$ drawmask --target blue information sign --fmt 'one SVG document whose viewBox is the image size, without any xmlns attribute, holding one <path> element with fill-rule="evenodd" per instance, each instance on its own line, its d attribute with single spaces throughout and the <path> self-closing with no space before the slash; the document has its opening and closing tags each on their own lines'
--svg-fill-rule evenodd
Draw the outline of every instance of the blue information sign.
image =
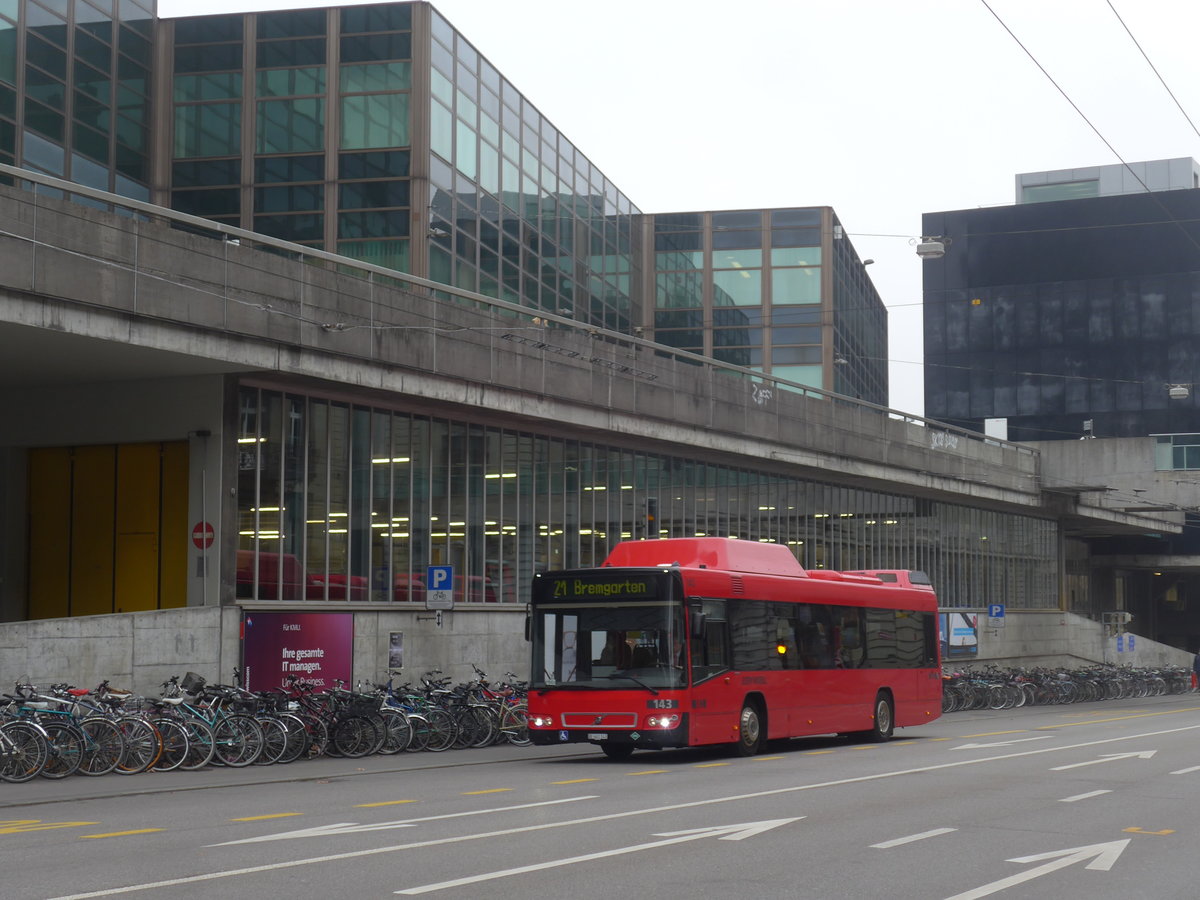
<svg viewBox="0 0 1200 900">
<path fill-rule="evenodd" d="M 426 609 L 453 609 L 453 587 L 454 583 L 453 566 L 447 565 L 432 565 L 427 567 L 426 586 Z"/>
<path fill-rule="evenodd" d="M 989 618 L 1005 618 L 1005 604 L 992 604 L 988 606 L 988 614 Z"/>
</svg>

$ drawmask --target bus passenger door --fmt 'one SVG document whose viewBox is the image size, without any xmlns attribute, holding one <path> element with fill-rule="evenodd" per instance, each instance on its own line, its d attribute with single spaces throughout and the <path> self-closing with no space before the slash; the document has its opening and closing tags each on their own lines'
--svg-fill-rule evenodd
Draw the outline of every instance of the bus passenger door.
<svg viewBox="0 0 1200 900">
<path fill-rule="evenodd" d="M 742 696 L 740 684 L 734 684 L 730 671 L 730 650 L 729 629 L 725 614 L 725 603 L 718 601 L 705 601 L 702 607 L 705 619 L 701 633 L 691 636 L 691 671 L 693 687 L 690 692 L 689 715 L 691 745 L 730 742 L 736 739 L 736 732 L 731 729 L 738 721 Z"/>
</svg>

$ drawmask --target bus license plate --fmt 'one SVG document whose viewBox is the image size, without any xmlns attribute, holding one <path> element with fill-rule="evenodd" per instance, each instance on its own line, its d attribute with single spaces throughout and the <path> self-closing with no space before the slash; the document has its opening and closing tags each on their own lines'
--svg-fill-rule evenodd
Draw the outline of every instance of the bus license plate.
<svg viewBox="0 0 1200 900">
<path fill-rule="evenodd" d="M 609 736 L 607 733 L 588 733 L 586 738 L 590 741 L 597 740 L 607 740 Z"/>
</svg>

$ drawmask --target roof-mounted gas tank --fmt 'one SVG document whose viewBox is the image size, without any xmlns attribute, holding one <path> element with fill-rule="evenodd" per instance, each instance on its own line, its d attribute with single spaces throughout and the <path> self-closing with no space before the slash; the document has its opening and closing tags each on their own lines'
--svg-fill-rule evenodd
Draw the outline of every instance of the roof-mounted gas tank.
<svg viewBox="0 0 1200 900">
<path fill-rule="evenodd" d="M 614 547 L 603 564 L 607 567 L 655 567 L 677 565 L 684 568 L 704 568 L 740 572 L 804 577 L 807 573 L 788 549 L 782 544 L 761 543 L 730 538 L 702 537 L 623 541 Z"/>
</svg>

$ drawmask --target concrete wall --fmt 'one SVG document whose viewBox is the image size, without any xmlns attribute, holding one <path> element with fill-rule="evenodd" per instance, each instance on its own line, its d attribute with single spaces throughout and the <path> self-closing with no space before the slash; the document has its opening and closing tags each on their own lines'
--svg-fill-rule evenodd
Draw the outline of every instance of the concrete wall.
<svg viewBox="0 0 1200 900">
<path fill-rule="evenodd" d="M 230 683 L 234 667 L 241 666 L 241 607 L 228 606 L 0 624 L 0 678 L 10 681 L 26 678 L 39 685 L 65 681 L 90 688 L 105 679 L 141 694 L 157 695 L 163 680 L 194 670 L 211 682 Z M 404 634 L 404 679 L 417 680 L 422 673 L 436 667 L 458 682 L 472 678 L 474 662 L 496 680 L 509 671 L 528 678 L 529 651 L 523 635 L 524 609 L 446 610 L 439 628 L 432 613 L 419 610 L 354 611 L 354 680 L 385 680 L 391 632 Z M 1110 630 L 1090 620 L 1067 613 L 1010 613 L 1002 630 L 981 627 L 978 657 L 946 660 L 947 667 L 984 664 L 1072 667 L 1108 662 L 1144 666 L 1177 665 L 1191 667 L 1191 654 L 1137 636 L 1134 651 L 1117 654 Z M 322 611 L 347 609 L 343 606 L 320 604 Z"/>
<path fill-rule="evenodd" d="M 1046 487 L 1081 485 L 1107 489 L 1085 493 L 1084 498 L 1089 505 L 1133 510 L 1158 508 L 1154 514 L 1182 522 L 1183 512 L 1161 511 L 1163 507 L 1183 510 L 1200 508 L 1200 479 L 1193 471 L 1155 470 L 1155 437 L 1147 436 L 1132 438 L 1098 438 L 1086 440 L 1047 441 L 1030 443 L 1041 455 Z"/>
<path fill-rule="evenodd" d="M 39 685 L 66 681 L 80 687 L 93 687 L 106 678 L 116 686 L 147 695 L 159 695 L 161 684 L 173 675 L 196 671 L 210 682 L 231 683 L 233 668 L 241 666 L 241 607 L 227 606 L 194 608 L 0 624 L 0 678 L 6 683 L 27 679 Z M 529 663 L 528 645 L 524 639 L 524 608 L 444 611 L 439 628 L 432 613 L 421 610 L 389 611 L 354 611 L 354 647 L 353 680 L 385 680 L 391 632 L 404 634 L 404 678 L 416 681 L 423 672 L 436 667 L 459 682 L 473 678 L 472 662 L 498 680 L 510 671 L 527 678 Z M 298 611 L 345 611 L 345 606 L 310 604 Z"/>
<path fill-rule="evenodd" d="M 1076 614 L 1055 612 L 1021 612 L 1007 614 L 1003 628 L 988 628 L 986 616 L 980 614 L 979 652 L 976 658 L 959 658 L 944 660 L 948 668 L 965 665 L 992 664 L 1003 666 L 1039 666 L 1068 668 L 1103 663 L 1153 667 L 1169 665 L 1192 667 L 1192 653 L 1161 644 L 1135 634 L 1133 651 L 1116 652 L 1116 639 L 1111 628 Z M 1127 633 L 1122 643 L 1127 646 L 1129 637 Z"/>
</svg>

